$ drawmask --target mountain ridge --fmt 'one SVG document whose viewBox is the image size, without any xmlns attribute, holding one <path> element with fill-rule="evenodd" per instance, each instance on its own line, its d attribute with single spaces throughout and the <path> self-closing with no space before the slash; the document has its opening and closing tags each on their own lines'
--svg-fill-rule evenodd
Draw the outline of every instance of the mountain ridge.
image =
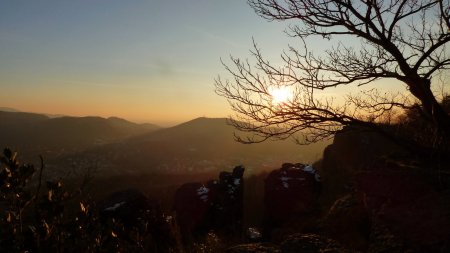
<svg viewBox="0 0 450 253">
<path fill-rule="evenodd" d="M 67 116 L 52 118 L 42 114 L 23 112 L 10 112 L 0 111 L 0 145 L 3 147 L 9 147 L 19 150 L 23 153 L 27 154 L 36 153 L 33 155 L 42 154 L 50 154 L 50 156 L 79 151 L 89 148 L 94 145 L 99 145 L 121 141 L 132 136 L 154 131 L 161 128 L 159 126 L 151 124 L 138 124 L 116 117 L 104 118 L 96 116 L 77 117 Z"/>
<path fill-rule="evenodd" d="M 98 116 L 72 117 L 68 116 L 53 118 L 40 114 L 21 112 L 0 112 L 0 147 L 10 147 L 26 157 L 36 159 L 39 155 L 43 155 L 49 167 L 64 170 L 71 168 L 85 168 L 95 163 L 111 172 L 124 173 L 182 173 L 211 171 L 239 164 L 246 164 L 249 168 L 262 169 L 278 165 L 283 162 L 313 162 L 321 157 L 322 152 L 327 143 L 320 143 L 306 147 L 297 145 L 292 140 L 276 141 L 270 141 L 249 145 L 243 144 L 235 141 L 234 135 L 240 133 L 228 123 L 226 118 L 215 118 L 199 117 L 168 128 L 163 128 L 150 124 L 138 124 L 116 117 L 103 118 Z"/>
<path fill-rule="evenodd" d="M 293 140 L 275 141 L 268 141 L 251 145 L 239 143 L 234 140 L 235 129 L 226 123 L 227 118 L 211 118 L 201 117 L 177 125 L 141 135 L 134 136 L 121 142 L 95 147 L 81 154 L 66 158 L 71 161 L 79 161 L 81 157 L 88 157 L 83 164 L 99 164 L 104 165 L 104 169 L 112 173 L 181 173 L 213 171 L 218 170 L 238 164 L 243 164 L 252 169 L 263 170 L 278 166 L 284 162 L 300 162 L 311 163 L 320 158 L 327 142 L 311 145 L 306 147 L 295 144 Z"/>
</svg>

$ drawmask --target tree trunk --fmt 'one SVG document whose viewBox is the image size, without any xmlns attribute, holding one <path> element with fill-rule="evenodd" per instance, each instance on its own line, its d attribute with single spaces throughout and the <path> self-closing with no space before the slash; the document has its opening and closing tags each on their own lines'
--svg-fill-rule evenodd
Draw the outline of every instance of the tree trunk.
<svg viewBox="0 0 450 253">
<path fill-rule="evenodd" d="M 443 108 L 436 99 L 434 95 L 431 90 L 430 84 L 430 80 L 423 78 L 419 77 L 415 78 L 408 83 L 411 93 L 417 98 L 421 101 L 422 105 L 423 111 L 429 118 L 433 123 L 439 132 L 446 138 L 450 138 L 450 116 Z"/>
</svg>

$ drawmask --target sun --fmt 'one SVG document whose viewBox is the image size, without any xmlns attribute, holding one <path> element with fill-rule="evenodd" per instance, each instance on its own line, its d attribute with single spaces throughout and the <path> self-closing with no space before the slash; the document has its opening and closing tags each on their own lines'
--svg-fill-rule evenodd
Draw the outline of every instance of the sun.
<svg viewBox="0 0 450 253">
<path fill-rule="evenodd" d="M 293 93 L 291 87 L 285 86 L 274 87 L 273 85 L 273 87 L 269 87 L 269 93 L 272 98 L 272 103 L 276 105 L 280 105 L 286 103 L 291 100 L 292 100 L 293 96 Z"/>
</svg>

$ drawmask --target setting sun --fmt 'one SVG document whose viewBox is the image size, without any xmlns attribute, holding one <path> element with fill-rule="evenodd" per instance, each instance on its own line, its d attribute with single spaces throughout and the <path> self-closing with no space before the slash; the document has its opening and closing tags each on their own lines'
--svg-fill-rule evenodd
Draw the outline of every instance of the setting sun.
<svg viewBox="0 0 450 253">
<path fill-rule="evenodd" d="M 285 103 L 292 99 L 293 95 L 291 87 L 286 86 L 282 86 L 280 87 L 273 87 L 269 88 L 269 94 L 271 95 L 272 99 L 272 103 L 277 105 Z"/>
</svg>

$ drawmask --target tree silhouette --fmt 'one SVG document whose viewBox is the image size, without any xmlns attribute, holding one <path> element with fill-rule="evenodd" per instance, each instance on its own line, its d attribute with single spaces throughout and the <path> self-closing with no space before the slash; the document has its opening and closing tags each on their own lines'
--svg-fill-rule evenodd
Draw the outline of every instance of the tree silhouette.
<svg viewBox="0 0 450 253">
<path fill-rule="evenodd" d="M 231 64 L 223 63 L 226 69 L 232 76 L 233 80 L 224 80 L 219 77 L 215 80 L 216 93 L 226 98 L 237 115 L 229 121 L 239 130 L 254 133 L 251 137 L 237 137 L 238 141 L 246 143 L 260 142 L 269 139 L 285 139 L 295 134 L 298 142 L 306 144 L 330 137 L 345 125 L 355 125 L 380 130 L 379 122 L 388 120 L 394 114 L 404 110 L 418 109 L 429 125 L 443 136 L 450 136 L 450 117 L 441 105 L 432 78 L 445 75 L 450 67 L 448 44 L 450 40 L 450 0 L 252 0 L 247 1 L 259 16 L 271 21 L 281 21 L 288 20 L 292 23 L 287 30 L 288 35 L 298 39 L 304 47 L 300 50 L 292 46 L 281 54 L 282 65 L 277 67 L 264 58 L 255 42 L 251 52 L 255 62 L 254 66 L 247 60 L 231 57 Z M 348 94 L 341 100 L 321 95 L 324 90 L 346 85 L 358 88 L 360 92 L 355 95 Z M 332 48 L 318 55 L 310 51 L 309 38 L 332 40 L 342 38 Z M 275 104 L 272 99 L 270 88 L 287 86 L 292 88 L 292 98 L 282 103 Z M 386 92 L 378 87 L 381 82 L 373 82 L 380 79 L 395 79 L 403 83 L 404 92 Z M 361 40 L 361 45 L 356 47 L 343 43 L 350 40 Z M 443 88 L 447 88 L 444 79 Z"/>
</svg>

